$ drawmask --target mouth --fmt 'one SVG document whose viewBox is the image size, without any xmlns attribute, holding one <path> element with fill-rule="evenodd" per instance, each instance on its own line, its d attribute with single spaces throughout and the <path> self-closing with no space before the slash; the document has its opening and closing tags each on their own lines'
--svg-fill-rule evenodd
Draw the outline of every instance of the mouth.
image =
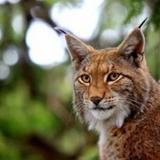
<svg viewBox="0 0 160 160">
<path fill-rule="evenodd" d="M 105 107 L 96 106 L 92 109 L 94 110 L 98 110 L 101 111 L 110 110 L 114 108 L 116 106 L 112 105 L 108 107 L 103 108 Z"/>
</svg>

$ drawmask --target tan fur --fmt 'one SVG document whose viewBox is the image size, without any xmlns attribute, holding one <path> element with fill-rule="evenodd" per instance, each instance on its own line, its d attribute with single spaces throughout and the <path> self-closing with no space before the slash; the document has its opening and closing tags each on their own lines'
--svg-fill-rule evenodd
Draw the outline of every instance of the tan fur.
<svg viewBox="0 0 160 160">
<path fill-rule="evenodd" d="M 70 35 L 66 35 L 66 39 L 72 60 L 74 71 L 73 79 L 74 97 L 74 108 L 79 117 L 87 123 L 90 129 L 95 129 L 100 135 L 99 143 L 100 160 L 160 160 L 160 86 L 151 76 L 148 70 L 143 52 L 144 52 L 144 37 L 142 32 L 137 28 L 135 28 L 118 47 L 109 49 L 97 50 L 83 43 L 78 39 Z M 109 76 L 113 73 L 117 73 L 121 76 L 114 81 L 110 81 Z M 87 74 L 91 77 L 89 83 L 84 82 L 82 76 Z M 98 107 L 104 108 L 104 111 L 100 111 Z M 98 96 L 99 102 L 94 101 Z M 88 78 L 89 77 L 85 77 L 87 82 Z"/>
</svg>

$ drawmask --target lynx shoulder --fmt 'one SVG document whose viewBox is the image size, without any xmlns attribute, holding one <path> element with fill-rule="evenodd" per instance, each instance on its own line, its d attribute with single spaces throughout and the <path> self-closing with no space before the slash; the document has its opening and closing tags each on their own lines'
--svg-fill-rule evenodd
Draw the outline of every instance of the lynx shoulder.
<svg viewBox="0 0 160 160">
<path fill-rule="evenodd" d="M 71 35 L 67 34 L 66 39 L 72 62 L 74 72 L 73 77 L 73 84 L 74 108 L 81 119 L 85 121 L 89 128 L 96 130 L 99 134 L 99 143 L 98 143 L 101 160 L 156 160 L 160 159 L 160 85 L 153 79 L 148 70 L 144 53 L 145 43 L 144 36 L 140 28 L 136 28 L 130 33 L 129 33 L 120 45 L 114 48 L 97 50 L 92 47 L 87 45 L 77 38 Z"/>
</svg>

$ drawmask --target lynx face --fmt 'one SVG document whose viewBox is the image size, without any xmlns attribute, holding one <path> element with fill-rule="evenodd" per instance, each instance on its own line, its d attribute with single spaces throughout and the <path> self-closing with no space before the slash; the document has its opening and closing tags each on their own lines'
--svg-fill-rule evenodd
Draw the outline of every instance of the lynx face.
<svg viewBox="0 0 160 160">
<path fill-rule="evenodd" d="M 144 46 L 144 39 L 142 33 L 137 27 L 132 33 L 128 35 L 121 45 L 115 48 L 111 49 L 96 50 L 89 46 L 88 46 L 76 38 L 70 35 L 66 35 L 66 38 L 71 55 L 73 63 L 74 71 L 73 81 L 74 91 L 74 106 L 77 113 L 88 123 L 90 128 L 96 127 L 96 124 L 100 122 L 107 121 L 111 124 L 120 127 L 123 125 L 124 121 L 129 115 L 137 113 L 142 111 L 149 91 L 149 83 L 146 77 L 148 73 L 143 54 Z"/>
</svg>

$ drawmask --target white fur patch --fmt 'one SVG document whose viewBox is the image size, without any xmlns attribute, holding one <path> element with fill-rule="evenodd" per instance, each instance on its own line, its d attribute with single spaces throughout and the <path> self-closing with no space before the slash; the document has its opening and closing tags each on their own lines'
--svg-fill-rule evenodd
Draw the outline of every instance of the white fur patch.
<svg viewBox="0 0 160 160">
<path fill-rule="evenodd" d="M 107 129 L 108 128 L 116 126 L 117 128 L 121 128 L 123 126 L 125 119 L 129 116 L 130 112 L 129 106 L 125 105 L 124 106 L 122 102 L 120 105 L 116 106 L 111 109 L 107 110 L 96 110 L 92 109 L 93 105 L 94 104 L 88 103 L 85 107 L 85 120 L 89 126 L 89 130 L 97 130 L 101 132 L 101 130 L 105 125 Z"/>
<path fill-rule="evenodd" d="M 124 106 L 123 105 L 122 110 L 118 111 L 116 118 L 115 124 L 117 128 L 121 128 L 123 125 L 124 121 L 128 116 L 130 113 L 130 109 L 129 111 L 128 106 Z"/>
<path fill-rule="evenodd" d="M 96 119 L 99 120 L 105 120 L 111 117 L 114 112 L 114 109 L 110 109 L 112 110 L 104 110 L 106 111 L 100 110 L 91 110 L 91 112 Z"/>
</svg>

